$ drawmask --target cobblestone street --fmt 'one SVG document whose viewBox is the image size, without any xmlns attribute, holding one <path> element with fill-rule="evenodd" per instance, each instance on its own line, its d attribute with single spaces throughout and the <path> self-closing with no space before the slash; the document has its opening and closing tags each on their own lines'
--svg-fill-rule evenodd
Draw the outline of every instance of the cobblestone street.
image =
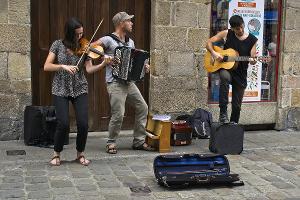
<svg viewBox="0 0 300 200">
<path fill-rule="evenodd" d="M 87 200 L 98 199 L 120 200 L 131 199 L 234 199 L 240 200 L 245 199 L 300 199 L 300 132 L 292 132 L 262 131 L 258 132 L 247 132 L 245 136 L 244 152 L 240 155 L 228 156 L 232 173 L 238 173 L 246 185 L 232 188 L 228 187 L 209 188 L 205 187 L 198 187 L 179 189 L 170 189 L 158 186 L 155 180 L 152 167 L 154 157 L 159 153 L 130 150 L 132 137 L 127 133 L 120 138 L 119 143 L 118 154 L 110 155 L 105 153 L 105 136 L 89 136 L 85 155 L 93 161 L 88 167 L 84 167 L 74 162 L 75 155 L 74 138 L 70 139 L 71 144 L 66 147 L 62 154 L 62 165 L 58 167 L 49 167 L 48 162 L 52 154 L 52 149 L 24 146 L 22 141 L 1 142 L 0 187 L 0 199 L 83 199 Z M 194 140 L 191 146 L 173 148 L 173 153 L 208 153 L 208 140 Z M 25 150 L 27 155 L 7 156 L 7 150 Z"/>
</svg>

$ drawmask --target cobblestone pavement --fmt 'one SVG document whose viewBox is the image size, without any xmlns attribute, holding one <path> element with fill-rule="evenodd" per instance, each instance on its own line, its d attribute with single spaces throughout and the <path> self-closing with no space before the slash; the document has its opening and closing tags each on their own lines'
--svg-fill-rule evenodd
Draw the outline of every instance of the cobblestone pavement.
<svg viewBox="0 0 300 200">
<path fill-rule="evenodd" d="M 88 167 L 84 167 L 74 162 L 75 155 L 74 138 L 70 139 L 71 144 L 67 145 L 62 155 L 62 165 L 58 167 L 51 167 L 47 164 L 52 153 L 52 149 L 24 146 L 22 141 L 0 142 L 0 199 L 83 199 L 87 200 L 100 199 L 118 200 L 135 199 L 139 200 L 158 199 L 251 199 L 255 200 L 266 199 L 300 199 L 300 132 L 289 132 L 261 131 L 259 132 L 247 132 L 245 136 L 244 152 L 240 155 L 228 156 L 232 172 L 240 174 L 241 179 L 245 182 L 245 186 L 233 187 L 219 187 L 215 188 L 201 187 L 178 189 L 169 189 L 158 186 L 154 178 L 152 166 L 154 157 L 159 154 L 154 152 L 134 151 L 130 149 L 132 139 L 129 134 L 123 134 L 119 141 L 118 155 L 110 155 L 105 153 L 105 139 L 103 135 L 99 137 L 89 137 L 86 152 L 87 157 L 93 161 Z M 172 151 L 178 153 L 208 153 L 208 140 L 196 140 L 189 146 L 172 148 Z M 27 155 L 10 156 L 6 155 L 8 150 L 25 150 Z"/>
</svg>

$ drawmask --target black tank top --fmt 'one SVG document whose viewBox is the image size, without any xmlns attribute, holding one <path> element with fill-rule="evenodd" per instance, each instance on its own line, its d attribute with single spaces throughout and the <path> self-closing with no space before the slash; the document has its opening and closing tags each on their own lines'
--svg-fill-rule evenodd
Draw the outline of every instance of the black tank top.
<svg viewBox="0 0 300 200">
<path fill-rule="evenodd" d="M 224 45 L 224 49 L 232 48 L 238 52 L 240 56 L 250 56 L 251 54 L 251 50 L 254 44 L 256 43 L 257 39 L 255 36 L 250 33 L 249 34 L 247 38 L 243 40 L 239 40 L 231 29 L 228 29 L 228 32 L 226 41 Z M 247 85 L 247 71 L 249 62 L 239 62 L 238 67 L 234 69 L 230 70 L 233 79 L 246 89 Z"/>
</svg>

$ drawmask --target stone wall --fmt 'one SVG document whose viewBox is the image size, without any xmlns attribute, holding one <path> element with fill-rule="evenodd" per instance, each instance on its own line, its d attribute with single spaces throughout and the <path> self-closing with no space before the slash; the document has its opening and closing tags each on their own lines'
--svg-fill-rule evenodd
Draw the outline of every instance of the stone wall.
<svg viewBox="0 0 300 200">
<path fill-rule="evenodd" d="M 19 139 L 23 131 L 23 113 L 25 105 L 31 104 L 31 76 L 30 53 L 30 0 L 0 0 L 0 28 L 1 32 L 0 45 L 0 100 L 1 104 L 0 109 L 0 140 L 4 140 Z"/>
<path fill-rule="evenodd" d="M 186 0 L 182 1 L 176 0 L 151 0 L 151 12 L 152 17 L 151 24 L 151 64 L 153 68 L 150 81 L 150 109 L 152 112 L 165 113 L 179 113 L 192 111 L 195 107 L 207 107 L 207 86 L 208 82 L 206 73 L 202 66 L 205 46 L 210 33 L 210 13 L 211 5 L 210 0 Z"/>
<path fill-rule="evenodd" d="M 299 46 L 300 36 L 300 0 L 283 0 L 283 20 L 282 25 L 281 52 L 281 59 L 279 73 L 280 74 L 278 88 L 279 95 L 278 101 L 277 124 L 277 129 L 285 129 L 287 128 L 300 130 L 300 50 Z"/>
</svg>

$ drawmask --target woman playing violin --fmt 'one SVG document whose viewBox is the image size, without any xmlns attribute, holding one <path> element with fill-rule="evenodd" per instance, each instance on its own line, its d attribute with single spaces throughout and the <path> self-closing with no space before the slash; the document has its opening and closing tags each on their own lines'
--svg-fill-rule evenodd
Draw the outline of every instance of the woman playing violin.
<svg viewBox="0 0 300 200">
<path fill-rule="evenodd" d="M 50 48 L 49 53 L 44 65 L 44 71 L 55 71 L 55 73 L 52 84 L 52 93 L 56 110 L 57 126 L 54 138 L 54 154 L 50 162 L 51 165 L 58 166 L 61 164 L 60 153 L 62 152 L 65 139 L 67 137 L 69 129 L 69 100 L 73 104 L 76 116 L 77 128 L 76 148 L 77 152 L 76 162 L 86 166 L 91 162 L 84 157 L 84 152 L 87 138 L 88 128 L 88 84 L 83 69 L 84 66 L 87 72 L 91 73 L 96 70 L 103 68 L 106 64 L 110 62 L 110 59 L 105 57 L 102 63 L 98 65 L 93 65 L 91 59 L 85 56 L 85 59 L 79 64 L 77 64 L 80 59 L 81 55 L 78 55 L 78 49 L 80 49 L 80 44 L 79 42 L 83 36 L 83 25 L 77 18 L 70 18 L 65 24 L 65 34 L 64 39 L 54 41 Z"/>
</svg>

